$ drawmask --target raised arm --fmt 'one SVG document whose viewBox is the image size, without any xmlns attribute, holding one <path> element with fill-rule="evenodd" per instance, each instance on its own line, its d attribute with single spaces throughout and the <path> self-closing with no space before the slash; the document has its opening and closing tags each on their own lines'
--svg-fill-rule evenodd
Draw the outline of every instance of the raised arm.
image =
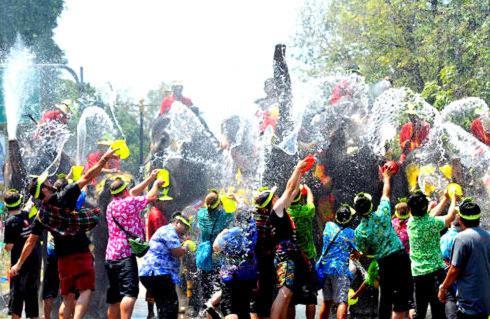
<svg viewBox="0 0 490 319">
<path fill-rule="evenodd" d="M 391 191 L 391 179 L 392 173 L 390 169 L 388 167 L 383 173 L 383 182 L 382 199 L 384 198 L 389 200 L 390 199 Z"/>
<path fill-rule="evenodd" d="M 140 183 L 135 186 L 132 188 L 131 188 L 129 192 L 131 196 L 140 196 L 150 183 L 151 183 L 156 179 L 158 172 L 158 170 L 154 169 L 149 176 Z"/>
<path fill-rule="evenodd" d="M 39 236 L 32 234 L 30 234 L 25 243 L 20 256 L 16 264 L 12 266 L 9 273 L 11 277 L 17 276 L 20 270 L 21 270 L 22 266 L 27 258 L 29 257 L 36 245 L 39 239 Z"/>
<path fill-rule="evenodd" d="M 314 197 L 313 193 L 309 187 L 309 186 L 305 184 L 302 186 L 306 189 L 307 193 L 307 204 L 311 204 L 310 205 L 314 204 Z"/>
<path fill-rule="evenodd" d="M 157 200 L 158 199 L 159 189 L 160 187 L 163 183 L 164 182 L 160 180 L 156 180 L 153 184 L 152 188 L 150 190 L 146 195 L 148 203 L 149 202 L 153 202 Z"/>
<path fill-rule="evenodd" d="M 444 194 L 439 201 L 439 203 L 430 211 L 430 215 L 433 216 L 437 216 L 441 214 L 444 208 L 445 208 L 449 201 L 449 197 L 447 191 L 447 189 Z M 455 196 L 452 197 L 455 198 Z"/>
<path fill-rule="evenodd" d="M 273 209 L 279 217 L 283 217 L 283 211 L 289 207 L 294 197 L 295 192 L 299 187 L 300 182 L 303 175 L 302 170 L 306 165 L 306 163 L 304 160 L 300 160 L 296 166 L 287 184 L 284 192 L 281 196 L 276 202 L 273 207 Z"/>
<path fill-rule="evenodd" d="M 454 220 L 456 216 L 457 210 L 457 196 L 453 196 L 451 200 L 451 203 L 446 216 L 444 216 L 444 221 L 447 228 L 450 227 L 451 224 Z"/>
<path fill-rule="evenodd" d="M 90 183 L 90 181 L 99 175 L 104 167 L 110 159 L 115 157 L 115 152 L 118 150 L 109 149 L 101 158 L 98 162 L 83 175 L 80 180 L 76 182 L 81 190 L 83 188 Z"/>
</svg>

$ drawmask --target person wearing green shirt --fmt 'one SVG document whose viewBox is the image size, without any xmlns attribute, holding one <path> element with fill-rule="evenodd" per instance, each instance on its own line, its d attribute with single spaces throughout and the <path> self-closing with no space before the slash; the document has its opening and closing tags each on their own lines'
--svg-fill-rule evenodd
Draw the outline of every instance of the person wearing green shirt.
<svg viewBox="0 0 490 319">
<path fill-rule="evenodd" d="M 313 319 L 315 315 L 317 300 L 316 273 L 314 270 L 315 260 L 317 253 L 313 238 L 313 221 L 315 214 L 314 196 L 310 188 L 306 185 L 302 185 L 297 195 L 288 210 L 288 212 L 296 227 L 296 232 L 297 242 L 302 252 L 304 258 L 302 258 L 303 266 L 297 268 L 296 273 L 295 290 L 293 294 L 293 300 L 290 306 L 289 314 L 292 318 L 295 311 L 295 305 L 301 304 L 306 306 L 306 319 Z"/>
<path fill-rule="evenodd" d="M 437 206 L 428 213 L 428 207 L 429 201 L 423 192 L 419 191 L 409 196 L 407 204 L 412 216 L 409 220 L 407 225 L 407 229 L 409 237 L 411 267 L 414 283 L 415 292 L 416 318 L 425 318 L 428 306 L 430 303 L 432 318 L 437 319 L 446 317 L 444 304 L 439 301 L 437 296 L 438 292 L 438 288 L 445 278 L 444 263 L 440 247 L 440 232 L 444 229 L 450 226 L 455 217 L 456 209 L 456 196 L 452 196 L 451 205 L 446 216 L 438 216 L 444 209 L 449 201 L 447 193 L 442 197 Z"/>
<path fill-rule="evenodd" d="M 391 187 L 390 183 L 392 174 L 391 170 L 388 169 L 383 172 L 383 190 L 380 203 L 376 211 L 373 211 L 373 204 L 371 194 L 361 193 L 357 194 L 354 200 L 354 208 L 361 219 L 359 226 L 355 229 L 355 243 L 359 251 L 365 254 L 374 255 L 379 264 L 380 286 L 380 298 L 378 314 L 378 318 L 383 319 L 402 319 L 409 309 L 409 297 L 411 289 L 411 284 L 410 260 L 400 240 L 392 226 L 391 219 L 391 208 L 389 199 L 391 192 Z"/>
</svg>

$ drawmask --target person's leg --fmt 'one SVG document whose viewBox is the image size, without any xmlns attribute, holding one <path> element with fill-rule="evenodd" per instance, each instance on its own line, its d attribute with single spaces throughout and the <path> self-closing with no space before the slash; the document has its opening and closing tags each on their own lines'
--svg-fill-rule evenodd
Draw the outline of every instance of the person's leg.
<svg viewBox="0 0 490 319">
<path fill-rule="evenodd" d="M 389 278 L 390 271 L 394 271 L 389 269 L 391 265 L 387 262 L 386 257 L 379 260 L 379 274 L 380 278 L 379 282 L 380 296 L 378 310 L 378 319 L 391 319 L 392 315 L 392 311 L 393 295 L 391 278 Z"/>
<path fill-rule="evenodd" d="M 310 305 L 306 305 L 305 313 L 306 317 L 306 319 L 313 319 L 315 318 L 316 310 L 316 304 L 308 304 Z"/>
<path fill-rule="evenodd" d="M 286 319 L 287 317 L 287 313 L 289 306 L 289 304 L 292 298 L 292 290 L 285 286 L 281 287 L 283 288 L 280 288 L 278 293 L 273 303 L 271 310 L 271 319 Z"/>
<path fill-rule="evenodd" d="M 112 303 L 114 304 L 109 304 L 107 312 L 108 319 L 116 319 L 120 318 L 120 303 Z"/>
<path fill-rule="evenodd" d="M 416 276 L 412 278 L 414 278 L 415 298 L 415 312 L 416 310 L 415 319 L 423 319 L 426 317 L 427 309 L 429 304 L 431 287 L 430 282 L 428 283 L 427 276 Z"/>
<path fill-rule="evenodd" d="M 429 301 L 431 309 L 431 314 L 433 319 L 446 319 L 445 305 L 439 301 L 438 297 L 438 293 L 439 287 L 445 279 L 445 270 L 440 270 L 433 274 L 430 278 L 431 279 L 429 283 L 430 287 L 430 296 Z"/>
<path fill-rule="evenodd" d="M 339 303 L 337 307 L 337 319 L 346 319 L 347 317 L 347 312 L 348 306 L 347 308 L 347 303 L 343 302 L 341 303 Z"/>
<path fill-rule="evenodd" d="M 132 315 L 135 303 L 136 303 L 136 298 L 132 297 L 123 297 L 123 298 L 120 305 L 121 319 L 130 319 Z"/>
<path fill-rule="evenodd" d="M 161 293 L 155 295 L 159 319 L 178 319 L 178 299 L 175 285 L 172 280 L 169 276 L 158 276 L 156 283 L 161 289 Z"/>
<path fill-rule="evenodd" d="M 74 315 L 73 318 L 76 319 L 83 319 L 88 309 L 88 304 L 89 306 L 90 299 L 92 292 L 91 290 L 85 290 L 81 292 L 80 291 L 80 295 L 77 300 L 75 307 Z"/>
<path fill-rule="evenodd" d="M 152 300 L 148 300 L 148 297 L 147 298 L 147 304 L 148 312 L 147 319 L 151 319 L 155 317 L 154 308 L 154 300 L 152 296 Z M 148 294 L 146 295 L 148 296 Z"/>
<path fill-rule="evenodd" d="M 296 312 L 295 305 L 291 303 L 289 306 L 287 317 L 289 319 L 294 319 L 296 316 Z"/>
<path fill-rule="evenodd" d="M 31 290 L 25 290 L 24 295 L 24 308 L 25 314 L 27 318 L 38 318 L 39 316 L 39 302 L 38 287 L 37 283 L 39 278 L 35 276 L 30 278 L 31 281 L 32 279 L 35 283 L 32 288 Z"/>
<path fill-rule="evenodd" d="M 447 319 L 457 319 L 457 312 L 458 308 L 455 293 L 453 289 L 449 289 L 447 292 L 446 298 L 445 311 Z"/>
<path fill-rule="evenodd" d="M 120 261 L 119 284 L 119 291 L 123 297 L 120 306 L 121 319 L 131 319 L 135 303 L 139 293 L 139 287 L 138 268 L 136 259 L 135 255 Z"/>
<path fill-rule="evenodd" d="M 65 319 L 70 319 L 73 317 L 75 308 L 76 301 L 74 293 L 69 293 L 65 295 L 63 293 L 62 297 L 63 299 L 62 304 L 60 308 L 60 314 L 62 314 L 62 318 Z"/>
<path fill-rule="evenodd" d="M 54 298 L 50 297 L 43 299 L 43 305 L 44 319 L 51 319 L 51 314 Z"/>
<path fill-rule="evenodd" d="M 319 316 L 320 319 L 329 319 L 330 312 L 333 304 L 332 300 L 324 300 L 321 306 Z"/>
</svg>

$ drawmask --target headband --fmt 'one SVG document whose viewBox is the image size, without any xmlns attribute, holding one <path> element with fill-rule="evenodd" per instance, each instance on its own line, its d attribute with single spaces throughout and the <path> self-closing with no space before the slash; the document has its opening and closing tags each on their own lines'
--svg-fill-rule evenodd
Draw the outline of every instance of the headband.
<svg viewBox="0 0 490 319">
<path fill-rule="evenodd" d="M 405 215 L 400 215 L 396 210 L 395 213 L 396 217 L 400 219 L 401 220 L 405 220 L 409 218 L 410 216 L 410 214 L 409 213 Z"/>
<path fill-rule="evenodd" d="M 175 219 L 180 221 L 190 228 L 191 226 L 190 222 L 187 219 L 180 215 L 179 215 L 175 217 Z"/>
<path fill-rule="evenodd" d="M 263 190 L 259 195 L 259 196 L 263 194 L 268 192 L 269 194 L 265 201 L 261 204 L 255 204 L 256 207 L 260 209 L 261 209 L 267 206 L 271 201 L 277 189 L 277 188 L 275 185 L 272 189 L 268 190 Z"/>
<path fill-rule="evenodd" d="M 221 202 L 220 195 L 219 197 L 219 192 L 215 189 L 211 189 L 210 192 L 214 192 L 217 196 L 216 202 L 209 206 L 208 207 L 208 208 L 212 209 L 212 210 L 217 208 Z"/>
<path fill-rule="evenodd" d="M 19 199 L 15 202 L 10 204 L 6 203 L 5 204 L 6 207 L 9 208 L 15 208 L 19 206 L 20 206 L 20 205 L 22 201 L 23 197 L 20 193 L 19 195 Z"/>
<path fill-rule="evenodd" d="M 114 190 L 112 190 L 109 192 L 113 195 L 116 195 L 120 193 L 126 189 L 128 184 L 127 183 L 123 183 L 121 186 Z"/>
</svg>

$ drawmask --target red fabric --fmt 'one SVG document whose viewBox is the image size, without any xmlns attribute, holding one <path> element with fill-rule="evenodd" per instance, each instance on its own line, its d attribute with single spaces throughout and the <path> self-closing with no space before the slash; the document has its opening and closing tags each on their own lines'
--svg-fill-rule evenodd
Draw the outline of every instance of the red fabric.
<svg viewBox="0 0 490 319">
<path fill-rule="evenodd" d="M 471 124 L 470 128 L 473 135 L 479 140 L 483 143 L 490 146 L 490 133 L 485 130 L 482 123 L 480 118 L 476 118 Z"/>
<path fill-rule="evenodd" d="M 51 121 L 56 121 L 63 124 L 67 124 L 67 120 L 63 113 L 60 110 L 56 109 L 52 109 L 54 110 L 49 110 L 44 113 L 41 118 L 39 122 L 39 124 L 46 123 L 44 122 Z"/>
<path fill-rule="evenodd" d="M 165 97 L 164 98 L 161 105 L 160 115 L 161 115 L 168 112 L 171 108 L 172 105 L 175 100 L 175 98 L 172 94 L 171 96 Z M 180 100 L 178 100 L 178 101 L 187 106 L 192 106 L 193 104 L 191 100 L 191 99 L 182 96 Z"/>
<path fill-rule="evenodd" d="M 331 97 L 329 99 L 329 103 L 333 105 L 337 103 L 342 97 L 347 96 L 351 96 L 350 87 L 349 83 L 347 80 L 343 80 L 334 87 Z"/>
<path fill-rule="evenodd" d="M 150 240 L 153 234 L 162 226 L 166 225 L 167 221 L 164 215 L 158 208 L 153 206 L 150 210 L 148 214 L 147 229 L 147 239 Z"/>
<path fill-rule="evenodd" d="M 100 151 L 96 151 L 94 152 L 89 154 L 87 158 L 87 162 L 84 169 L 84 172 L 86 172 L 96 164 L 100 160 L 103 155 L 104 154 Z M 120 170 L 121 166 L 121 161 L 118 159 L 110 159 L 106 167 L 107 168 Z"/>
<path fill-rule="evenodd" d="M 272 117 L 269 111 L 266 111 L 261 114 L 262 119 L 261 120 L 260 128 L 259 128 L 261 133 L 266 132 L 264 131 L 268 128 L 267 127 L 271 126 L 274 131 L 277 125 L 277 118 Z"/>
<path fill-rule="evenodd" d="M 58 270 L 60 281 L 60 292 L 63 297 L 71 293 L 82 292 L 86 290 L 95 290 L 95 280 L 94 259 L 92 253 L 79 253 L 70 255 L 58 257 Z"/>
<path fill-rule="evenodd" d="M 401 127 L 400 134 L 400 146 L 402 150 L 408 149 L 408 151 L 412 151 L 417 148 L 421 146 L 425 141 L 430 131 L 430 124 L 424 121 L 419 129 L 414 131 L 414 125 L 411 121 L 406 123 Z"/>
</svg>

